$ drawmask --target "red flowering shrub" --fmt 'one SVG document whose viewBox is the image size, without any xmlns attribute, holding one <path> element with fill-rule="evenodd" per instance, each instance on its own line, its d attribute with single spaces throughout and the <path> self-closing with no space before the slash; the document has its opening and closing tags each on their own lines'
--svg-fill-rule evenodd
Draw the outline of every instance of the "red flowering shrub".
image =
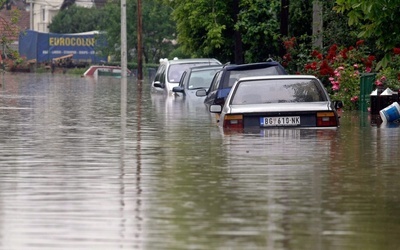
<svg viewBox="0 0 400 250">
<path fill-rule="evenodd" d="M 376 60 L 375 56 L 369 54 L 363 40 L 357 42 L 355 47 L 343 48 L 335 44 L 329 47 L 326 53 L 316 50 L 312 50 L 307 57 L 300 51 L 296 51 L 297 45 L 292 43 L 296 40 L 292 39 L 291 38 L 292 44 L 287 52 L 291 54 L 291 59 L 294 58 L 300 59 L 298 63 L 303 63 L 303 67 L 297 63 L 295 72 L 293 72 L 293 68 L 288 67 L 287 69 L 289 73 L 303 74 L 309 74 L 314 75 L 322 81 L 328 92 L 333 100 L 341 100 L 344 104 L 344 109 L 349 110 L 354 110 L 358 108 L 358 103 L 360 91 L 360 77 L 362 73 L 369 73 L 376 64 Z M 287 62 L 288 66 L 293 65 Z M 284 63 L 287 57 L 283 59 Z"/>
</svg>

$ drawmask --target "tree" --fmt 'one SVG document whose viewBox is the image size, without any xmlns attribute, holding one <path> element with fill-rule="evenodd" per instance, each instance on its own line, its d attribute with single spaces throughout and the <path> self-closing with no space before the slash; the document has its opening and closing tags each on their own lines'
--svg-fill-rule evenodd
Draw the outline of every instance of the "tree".
<svg viewBox="0 0 400 250">
<path fill-rule="evenodd" d="M 290 0 L 289 11 L 289 36 L 299 37 L 305 35 L 312 36 L 312 26 L 311 22 L 312 18 L 312 0 Z"/>
<path fill-rule="evenodd" d="M 357 30 L 355 26 L 348 26 L 345 15 L 334 10 L 333 8 L 335 5 L 334 1 L 320 1 L 319 2 L 322 6 L 322 22 L 318 22 L 324 25 L 320 29 L 322 30 L 321 34 L 323 35 L 322 41 L 323 49 L 335 43 L 347 47 L 354 45 L 357 40 Z M 310 46 L 312 43 L 312 30 L 313 10 L 314 0 L 290 0 L 289 19 L 289 37 L 310 37 L 303 42 Z"/>
<path fill-rule="evenodd" d="M 143 25 L 143 42 L 144 50 L 143 50 L 145 62 L 158 63 L 160 58 L 168 57 L 171 52 L 178 47 L 176 39 L 176 25 L 171 16 L 172 10 L 169 6 L 162 4 L 161 0 L 148 0 L 142 1 Z"/>
<path fill-rule="evenodd" d="M 349 47 L 355 45 L 358 39 L 357 34 L 358 32 L 355 26 L 349 26 L 347 23 L 347 19 L 345 15 L 334 10 L 335 3 L 332 0 L 327 2 L 323 2 L 324 6 L 323 18 L 324 26 L 323 38 L 324 44 L 329 46 L 333 44 L 338 44 L 345 47 Z M 367 46 L 370 44 L 366 42 Z"/>
<path fill-rule="evenodd" d="M 216 57 L 221 61 L 234 61 L 234 34 L 235 30 L 233 20 L 237 17 L 233 7 L 236 0 L 214 0 L 216 1 L 200 0 L 195 1 L 189 0 L 178 0 L 172 1 L 166 0 L 163 2 L 172 9 L 172 17 L 177 26 L 177 36 L 179 44 L 185 52 L 189 53 L 194 57 Z"/>
<path fill-rule="evenodd" d="M 175 24 L 171 19 L 170 15 L 172 10 L 166 5 L 160 4 L 159 0 L 148 0 L 142 2 L 142 23 L 142 33 L 143 49 L 144 61 L 147 63 L 158 63 L 160 58 L 167 57 L 174 50 L 175 46 L 176 33 Z M 112 4 L 107 4 L 103 10 L 107 17 L 100 25 L 102 30 L 106 32 L 108 46 L 107 53 L 114 56 L 117 61 L 120 57 L 120 50 L 119 46 L 121 43 L 120 31 L 121 19 L 120 3 L 114 3 Z M 136 59 L 137 43 L 137 0 L 127 0 L 127 39 L 128 61 L 132 61 Z"/>
<path fill-rule="evenodd" d="M 397 1 L 385 0 L 371 0 L 367 1 L 353 0 L 337 0 L 336 3 L 335 10 L 339 13 L 346 14 L 348 17 L 348 24 L 351 26 L 356 26 L 359 30 L 358 37 L 362 39 L 367 39 L 374 40 L 377 48 L 381 50 L 386 54 L 382 60 L 378 65 L 378 68 L 386 65 L 389 61 L 391 57 L 390 52 L 395 48 L 400 46 L 400 27 L 398 24 L 398 18 L 400 15 L 400 9 Z"/>
<path fill-rule="evenodd" d="M 280 7 L 280 0 L 274 0 L 268 1 L 262 0 L 242 0 L 240 6 L 240 13 L 238 22 L 236 26 L 242 35 L 243 44 L 245 55 L 245 62 L 254 62 L 265 61 L 270 58 L 273 58 L 279 55 L 279 48 L 282 41 L 282 37 L 280 33 L 280 25 L 279 21 Z"/>
<path fill-rule="evenodd" d="M 50 32 L 59 33 L 76 33 L 92 31 L 99 29 L 98 22 L 103 18 L 103 13 L 101 10 L 94 8 L 88 8 L 77 6 L 75 3 L 70 6 L 60 11 L 53 19 L 49 27 Z"/>
<path fill-rule="evenodd" d="M 116 60 L 120 60 L 120 49 L 121 39 L 120 35 L 121 15 L 120 5 L 119 1 L 110 1 L 101 9 L 80 7 L 73 4 L 60 11 L 53 19 L 49 26 L 50 32 L 59 33 L 78 33 L 96 30 L 105 31 L 108 46 L 102 49 L 103 53 L 111 56 Z M 175 25 L 171 18 L 170 14 L 172 10 L 167 5 L 160 5 L 159 0 L 148 0 L 143 3 L 143 49 L 144 59 L 146 63 L 157 63 L 161 57 L 167 57 L 170 52 L 175 48 L 175 38 L 176 34 Z M 137 21 L 137 0 L 127 0 L 127 39 L 128 61 L 133 61 L 136 55 L 137 39 L 136 27 Z"/>
<path fill-rule="evenodd" d="M 0 11 L 3 12 L 0 16 L 0 23 L 3 25 L 0 25 L 0 57 L 6 57 L 10 55 L 15 58 L 18 57 L 18 52 L 11 48 L 10 44 L 14 41 L 21 29 L 17 26 L 20 19 L 20 10 L 16 8 L 12 8 L 12 2 L 9 0 L 0 0 Z"/>
<path fill-rule="evenodd" d="M 243 46 L 242 37 L 240 32 L 236 29 L 234 31 L 234 63 L 237 64 L 242 64 L 244 63 Z M 239 8 L 240 0 L 234 0 L 233 3 L 233 22 L 236 23 L 237 23 L 240 9 Z"/>
<path fill-rule="evenodd" d="M 282 37 L 288 37 L 289 33 L 289 9 L 290 11 L 289 4 L 289 0 L 281 0 L 281 4 L 280 9 L 281 7 L 280 16 L 280 33 Z M 283 57 L 285 53 L 285 49 L 283 45 L 283 43 L 281 43 L 280 47 L 280 51 L 279 55 L 282 57 Z"/>
<path fill-rule="evenodd" d="M 278 16 L 280 11 L 280 0 L 265 1 L 263 0 L 216 0 L 212 1 L 204 0 L 177 0 L 173 1 L 165 0 L 164 2 L 173 9 L 172 15 L 177 24 L 178 38 L 178 42 L 184 49 L 195 57 L 215 57 L 224 62 L 228 61 L 237 63 L 262 61 L 279 54 L 280 37 Z M 240 58 L 244 55 L 244 60 Z"/>
</svg>

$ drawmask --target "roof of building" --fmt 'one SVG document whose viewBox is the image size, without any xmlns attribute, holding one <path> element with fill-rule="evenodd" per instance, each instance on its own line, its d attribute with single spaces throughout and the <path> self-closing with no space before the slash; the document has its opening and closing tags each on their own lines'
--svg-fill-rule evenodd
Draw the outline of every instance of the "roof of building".
<svg viewBox="0 0 400 250">
<path fill-rule="evenodd" d="M 1 34 L 11 41 L 18 41 L 19 32 L 24 30 L 29 29 L 30 23 L 30 13 L 25 10 L 25 4 L 18 2 L 14 4 L 16 5 L 12 5 L 10 10 L 8 10 L 5 7 L 0 10 L 0 34 Z M 18 21 L 15 23 L 12 22 L 13 16 L 18 11 Z M 22 7 L 18 4 L 23 4 Z"/>
</svg>

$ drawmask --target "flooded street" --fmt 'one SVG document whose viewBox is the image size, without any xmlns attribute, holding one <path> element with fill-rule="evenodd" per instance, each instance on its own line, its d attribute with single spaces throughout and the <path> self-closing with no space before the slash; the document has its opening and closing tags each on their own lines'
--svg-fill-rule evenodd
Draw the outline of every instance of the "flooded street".
<svg viewBox="0 0 400 250">
<path fill-rule="evenodd" d="M 139 86 L 132 77 L 125 81 L 117 78 L 101 77 L 97 79 L 58 74 L 8 74 L 0 75 L 0 235 L 0 250 L 117 249 L 141 249 L 145 250 L 172 249 L 266 249 L 270 250 L 289 249 L 400 249 L 400 149 L 400 128 L 398 124 L 376 125 L 366 113 L 344 112 L 341 119 L 341 126 L 337 131 L 315 130 L 266 130 L 258 134 L 224 134 L 213 122 L 212 117 L 200 102 L 151 94 L 149 80 Z"/>
</svg>

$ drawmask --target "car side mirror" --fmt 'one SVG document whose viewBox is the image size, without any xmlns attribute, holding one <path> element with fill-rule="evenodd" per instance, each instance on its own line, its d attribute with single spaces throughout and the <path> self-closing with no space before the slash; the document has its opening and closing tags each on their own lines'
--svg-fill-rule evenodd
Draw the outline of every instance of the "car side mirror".
<svg viewBox="0 0 400 250">
<path fill-rule="evenodd" d="M 222 106 L 220 105 L 210 105 L 209 111 L 212 113 L 221 113 L 222 111 Z"/>
<path fill-rule="evenodd" d="M 339 100 L 334 100 L 336 101 L 333 101 L 334 108 L 337 110 L 343 108 L 343 102 Z"/>
<path fill-rule="evenodd" d="M 172 91 L 177 93 L 178 92 L 183 93 L 184 91 L 183 87 L 179 86 L 175 87 L 173 87 Z"/>
<path fill-rule="evenodd" d="M 155 87 L 160 88 L 164 88 L 164 85 L 159 81 L 155 81 L 153 85 Z"/>
<path fill-rule="evenodd" d="M 204 89 L 200 89 L 196 91 L 196 96 L 201 97 L 206 96 L 207 95 L 207 91 Z"/>
</svg>

